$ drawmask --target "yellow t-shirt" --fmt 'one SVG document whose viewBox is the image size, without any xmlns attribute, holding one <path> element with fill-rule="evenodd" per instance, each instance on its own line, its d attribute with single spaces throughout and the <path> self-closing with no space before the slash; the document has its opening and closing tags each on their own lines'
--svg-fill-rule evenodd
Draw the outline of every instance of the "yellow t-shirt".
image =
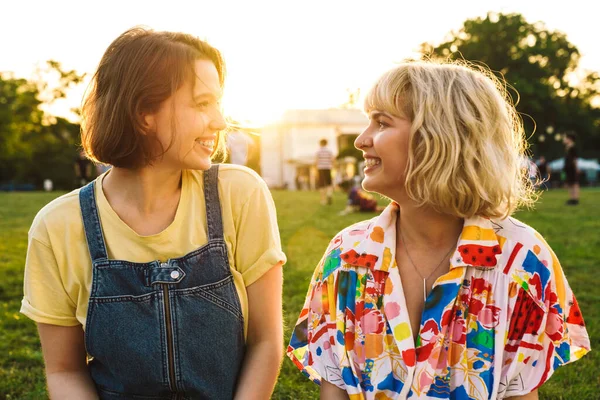
<svg viewBox="0 0 600 400">
<path fill-rule="evenodd" d="M 24 295 L 21 312 L 36 322 L 65 326 L 85 325 L 92 280 L 92 265 L 86 241 L 79 203 L 79 188 L 52 201 L 37 214 L 30 229 L 24 281 Z M 273 266 L 286 260 L 281 247 L 274 203 L 265 182 L 253 171 L 245 167 L 224 164 L 219 167 L 218 185 L 223 221 L 223 227 L 231 270 L 240 300 L 247 332 L 248 301 L 246 287 L 252 284 Z M 205 200 L 203 188 L 203 172 L 187 169 L 182 175 L 182 185 L 181 196 L 174 220 L 165 230 L 155 235 L 140 236 L 121 220 L 111 207 L 102 191 L 102 181 L 106 173 L 95 181 L 96 199 L 109 258 L 135 262 L 166 261 L 170 258 L 180 257 L 207 243 Z"/>
</svg>

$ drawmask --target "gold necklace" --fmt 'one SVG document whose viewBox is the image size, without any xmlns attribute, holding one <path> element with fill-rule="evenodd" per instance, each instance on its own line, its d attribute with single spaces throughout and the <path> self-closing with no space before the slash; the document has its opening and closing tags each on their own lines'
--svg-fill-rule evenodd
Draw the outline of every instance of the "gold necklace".
<svg viewBox="0 0 600 400">
<path fill-rule="evenodd" d="M 408 251 L 404 238 L 402 234 L 402 230 L 400 230 L 400 235 L 403 247 L 407 255 L 410 262 L 414 269 L 423 281 L 423 290 L 424 302 L 426 302 L 427 294 L 427 286 L 426 282 L 437 270 L 443 263 L 444 260 L 449 256 L 453 249 L 456 249 L 454 244 L 450 249 L 445 255 L 440 262 L 436 267 L 427 277 L 423 277 L 420 273 Z"/>
</svg>

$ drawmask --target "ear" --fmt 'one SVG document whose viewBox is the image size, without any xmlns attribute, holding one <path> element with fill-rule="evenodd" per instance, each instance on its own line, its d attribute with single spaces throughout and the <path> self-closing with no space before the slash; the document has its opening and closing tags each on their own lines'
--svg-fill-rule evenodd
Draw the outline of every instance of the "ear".
<svg viewBox="0 0 600 400">
<path fill-rule="evenodd" d="M 157 126 L 156 118 L 155 114 L 143 114 L 141 117 L 142 126 L 143 130 L 142 133 L 145 135 L 156 131 L 156 124 Z"/>
</svg>

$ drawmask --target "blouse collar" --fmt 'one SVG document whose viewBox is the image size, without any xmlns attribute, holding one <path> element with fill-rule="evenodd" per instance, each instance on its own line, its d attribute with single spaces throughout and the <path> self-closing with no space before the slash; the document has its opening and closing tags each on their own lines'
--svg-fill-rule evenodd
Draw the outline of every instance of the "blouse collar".
<svg viewBox="0 0 600 400">
<path fill-rule="evenodd" d="M 396 239 L 396 222 L 398 215 L 399 207 L 397 203 L 391 202 L 379 216 L 373 219 L 358 239 L 351 230 L 343 246 L 344 252 L 340 255 L 346 264 L 358 266 L 365 266 L 364 258 L 369 258 L 372 262 L 365 264 L 374 271 L 388 271 L 395 259 Z M 488 270 L 495 268 L 499 257 L 502 252 L 500 242 L 502 238 L 497 235 L 493 223 L 490 219 L 479 216 L 475 216 L 464 220 L 463 228 L 455 249 L 450 260 L 450 269 L 466 266 L 472 266 L 479 269 Z"/>
</svg>

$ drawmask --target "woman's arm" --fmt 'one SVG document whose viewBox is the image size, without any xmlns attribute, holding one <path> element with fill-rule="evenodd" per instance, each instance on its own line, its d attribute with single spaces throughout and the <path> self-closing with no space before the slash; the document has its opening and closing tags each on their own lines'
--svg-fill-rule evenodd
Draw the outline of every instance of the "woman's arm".
<svg viewBox="0 0 600 400">
<path fill-rule="evenodd" d="M 275 385 L 283 355 L 283 341 L 282 290 L 283 278 L 281 262 L 272 268 L 259 279 L 247 288 L 249 309 L 248 322 L 247 345 L 245 357 L 237 387 L 235 399 L 251 400 L 256 399 L 269 399 Z"/>
<path fill-rule="evenodd" d="M 528 394 L 521 396 L 516 396 L 508 398 L 506 399 L 509 400 L 538 400 L 538 392 L 539 391 L 535 390 L 534 391 Z"/>
<path fill-rule="evenodd" d="M 78 400 L 99 399 L 86 363 L 86 354 L 84 342 L 84 334 L 81 326 L 69 327 L 37 323 L 45 364 L 49 397 L 53 399 L 69 400 L 70 399 Z"/>
<path fill-rule="evenodd" d="M 347 392 L 332 384 L 322 379 L 320 389 L 320 400 L 348 400 L 349 398 Z"/>
</svg>

